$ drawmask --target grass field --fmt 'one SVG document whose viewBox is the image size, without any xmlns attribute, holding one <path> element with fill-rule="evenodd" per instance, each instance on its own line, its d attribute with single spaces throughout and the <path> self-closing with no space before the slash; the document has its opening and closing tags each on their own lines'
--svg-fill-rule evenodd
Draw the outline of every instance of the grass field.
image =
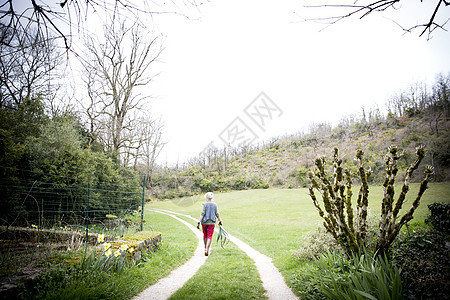
<svg viewBox="0 0 450 300">
<path fill-rule="evenodd" d="M 291 251 L 299 248 L 299 241 L 303 234 L 316 229 L 321 220 L 309 197 L 307 189 L 289 189 L 283 190 L 269 189 L 267 190 L 249 190 L 215 194 L 215 201 L 219 207 L 219 211 L 225 227 L 229 233 L 243 240 L 259 251 L 273 258 L 275 264 L 284 275 L 288 284 L 296 290 L 296 274 L 304 271 L 304 267 L 291 255 Z M 435 183 L 429 185 L 429 189 L 425 193 L 412 223 L 417 222 L 423 222 L 428 213 L 427 205 L 434 202 L 450 202 L 450 183 Z M 203 195 L 167 201 L 150 203 L 146 207 L 165 209 L 187 214 L 197 218 L 201 211 L 201 205 L 204 201 Z M 378 216 L 380 211 L 382 195 L 382 186 L 371 186 L 369 196 L 369 207 L 372 214 Z M 405 208 L 409 208 L 416 195 L 418 184 L 413 184 L 407 198 Z M 148 219 L 151 225 L 155 220 Z M 400 186 L 395 191 L 400 192 Z M 229 251 L 235 251 L 230 247 Z"/>
</svg>

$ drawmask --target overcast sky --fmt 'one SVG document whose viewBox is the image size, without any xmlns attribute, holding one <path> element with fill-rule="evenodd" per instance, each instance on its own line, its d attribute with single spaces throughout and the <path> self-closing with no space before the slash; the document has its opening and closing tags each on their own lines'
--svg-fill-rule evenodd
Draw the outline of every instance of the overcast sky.
<svg viewBox="0 0 450 300">
<path fill-rule="evenodd" d="M 433 7 L 419 6 L 419 13 L 407 7 L 387 15 L 371 16 L 361 20 L 355 18 L 344 21 L 319 32 L 323 26 L 312 22 L 301 22 L 300 16 L 309 17 L 318 10 L 303 8 L 301 1 L 229 1 L 212 1 L 201 6 L 198 21 L 171 15 L 159 16 L 154 19 L 157 29 L 164 34 L 165 51 L 162 56 L 161 72 L 150 89 L 157 97 L 152 103 L 155 113 L 161 115 L 166 124 L 165 137 L 168 143 L 159 160 L 171 164 L 198 155 L 211 141 L 218 147 L 223 147 L 227 139 L 228 130 L 251 132 L 254 143 L 274 136 L 294 133 L 306 130 L 311 123 L 328 122 L 334 124 L 345 115 L 361 113 L 361 107 L 383 106 L 387 98 L 418 81 L 433 82 L 436 74 L 441 72 L 447 74 L 450 70 L 450 32 L 436 32 L 431 40 L 419 36 L 419 31 L 404 35 L 400 27 L 387 18 L 393 17 L 409 26 L 421 21 L 411 16 L 423 16 L 425 10 L 432 12 Z M 261 115 L 265 112 L 264 124 L 258 124 L 257 115 L 250 112 L 252 108 L 259 105 Z M 446 7 L 446 17 L 450 17 L 450 10 Z M 258 98 L 262 91 L 264 100 Z M 233 143 L 238 139 L 227 141 Z"/>
</svg>

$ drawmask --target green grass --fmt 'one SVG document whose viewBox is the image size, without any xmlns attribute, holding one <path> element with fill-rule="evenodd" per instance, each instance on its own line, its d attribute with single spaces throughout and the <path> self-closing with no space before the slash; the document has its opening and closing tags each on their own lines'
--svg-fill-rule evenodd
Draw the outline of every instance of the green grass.
<svg viewBox="0 0 450 300">
<path fill-rule="evenodd" d="M 214 241 L 212 245 L 213 249 L 209 257 L 206 262 L 194 276 L 180 289 L 169 299 L 180 299 L 251 299 L 266 299 L 260 278 L 252 260 L 235 246 L 234 244 L 230 243 L 223 249 Z M 214 233 L 215 240 L 217 233 Z"/>
<path fill-rule="evenodd" d="M 299 240 L 303 234 L 316 228 L 322 222 L 314 207 L 306 189 L 269 189 L 267 190 L 250 190 L 215 194 L 215 201 L 218 205 L 220 214 L 227 231 L 246 242 L 259 251 L 273 258 L 275 264 L 285 277 L 288 284 L 296 290 L 301 283 L 295 281 L 297 274 L 305 271 L 305 266 L 301 264 L 291 255 L 291 251 L 299 248 Z M 427 205 L 434 202 L 450 202 L 450 183 L 433 183 L 425 193 L 411 223 L 423 222 L 428 214 Z M 165 209 L 187 214 L 197 218 L 201 211 L 201 205 L 204 201 L 203 195 L 161 202 L 149 203 L 148 207 Z M 372 214 L 379 216 L 383 191 L 381 186 L 371 186 L 369 196 L 369 207 Z M 405 207 L 409 208 L 416 195 L 418 184 L 412 184 Z M 354 200 L 357 195 L 357 189 L 355 188 Z M 399 185 L 396 189 L 398 195 L 400 189 Z"/>
<path fill-rule="evenodd" d="M 192 255 L 197 245 L 197 239 L 193 233 L 183 224 L 168 216 L 156 213 L 146 212 L 146 219 L 152 221 L 150 223 L 153 230 L 163 232 L 163 240 L 160 246 L 155 252 L 151 253 L 149 259 L 143 264 L 127 269 L 120 274 L 111 274 L 100 272 L 91 272 L 81 277 L 73 279 L 63 286 L 61 284 L 62 280 L 58 283 L 58 276 L 70 276 L 70 273 L 66 273 L 62 270 L 54 271 L 51 276 L 41 278 L 37 285 L 30 295 L 26 293 L 17 298 L 27 298 L 31 296 L 35 299 L 129 299 L 160 279 L 168 275 L 172 270 L 186 262 Z M 48 283 L 45 279 L 49 279 Z"/>
</svg>

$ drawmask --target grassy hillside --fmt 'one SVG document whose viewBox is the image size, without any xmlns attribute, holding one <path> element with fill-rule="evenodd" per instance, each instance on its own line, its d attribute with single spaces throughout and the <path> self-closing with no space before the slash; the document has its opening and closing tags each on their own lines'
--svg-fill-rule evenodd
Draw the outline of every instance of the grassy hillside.
<svg viewBox="0 0 450 300">
<path fill-rule="evenodd" d="M 372 169 L 372 175 L 369 179 L 369 183 L 378 184 L 383 181 L 385 164 L 384 157 L 389 146 L 396 145 L 403 154 L 399 162 L 399 174 L 397 180 L 402 180 L 406 170 L 415 158 L 415 148 L 420 145 L 425 145 L 426 155 L 421 165 L 412 178 L 412 182 L 420 182 L 425 165 L 431 165 L 434 169 L 433 182 L 450 181 L 450 114 L 447 107 L 438 109 L 434 106 L 397 116 L 391 113 L 383 117 L 378 110 L 360 118 L 343 118 L 339 125 L 333 127 L 326 123 L 312 125 L 309 132 L 275 138 L 256 146 L 246 146 L 236 149 L 210 149 L 206 155 L 181 167 L 160 169 L 152 178 L 151 197 L 163 199 L 185 196 L 208 191 L 219 191 L 257 189 L 273 187 L 282 188 L 299 188 L 308 186 L 307 172 L 313 167 L 314 159 L 320 156 L 331 158 L 333 148 L 337 146 L 346 167 L 350 169 L 357 183 L 357 168 L 354 160 L 357 149 L 365 151 L 364 160 L 366 167 Z"/>
</svg>

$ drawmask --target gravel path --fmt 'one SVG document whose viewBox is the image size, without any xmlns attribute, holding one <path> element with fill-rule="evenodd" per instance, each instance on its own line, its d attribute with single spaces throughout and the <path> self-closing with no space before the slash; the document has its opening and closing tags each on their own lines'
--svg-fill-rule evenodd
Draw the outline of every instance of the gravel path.
<svg viewBox="0 0 450 300">
<path fill-rule="evenodd" d="M 208 257 L 204 255 L 204 249 L 203 234 L 194 226 L 172 214 L 160 211 L 152 210 L 155 212 L 168 215 L 185 224 L 188 228 L 192 230 L 199 240 L 198 245 L 191 259 L 188 260 L 185 264 L 174 270 L 166 277 L 161 279 L 156 283 L 145 290 L 137 296 L 133 298 L 134 300 L 161 299 L 167 299 L 187 282 L 198 270 L 205 262 Z"/>
<path fill-rule="evenodd" d="M 166 214 L 178 220 L 190 228 L 196 235 L 199 239 L 199 244 L 193 257 L 183 266 L 175 270 L 167 277 L 162 279 L 155 284 L 144 291 L 136 299 L 166 299 L 186 282 L 189 278 L 195 274 L 200 267 L 206 260 L 203 250 L 204 246 L 201 232 L 197 230 L 194 226 L 175 216 L 180 215 L 191 219 L 197 222 L 197 220 L 191 216 L 165 210 L 152 210 L 152 211 Z M 230 235 L 230 240 L 234 243 L 251 258 L 254 260 L 268 298 L 272 300 L 290 300 L 299 299 L 286 284 L 282 275 L 274 265 L 271 258 L 257 251 L 234 236 Z M 195 264 L 195 272 L 193 269 L 192 264 Z M 185 274 L 182 272 L 189 272 L 189 274 Z M 185 268 L 186 264 L 190 266 Z"/>
</svg>

